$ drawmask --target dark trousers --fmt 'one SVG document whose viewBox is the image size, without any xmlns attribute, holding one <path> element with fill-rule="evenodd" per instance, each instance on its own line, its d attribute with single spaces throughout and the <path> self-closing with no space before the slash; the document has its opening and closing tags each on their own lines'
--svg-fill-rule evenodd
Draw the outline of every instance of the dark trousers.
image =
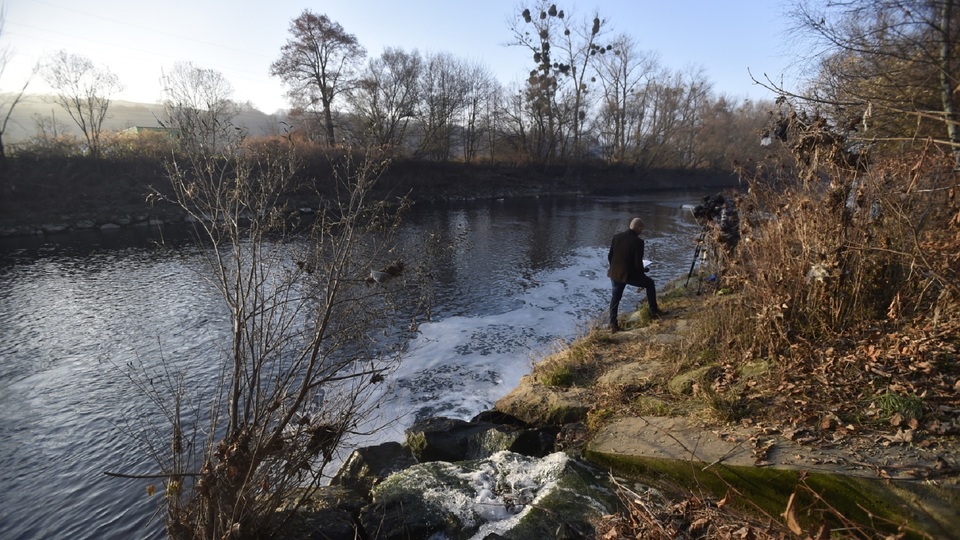
<svg viewBox="0 0 960 540">
<path fill-rule="evenodd" d="M 628 283 L 611 280 L 612 286 L 612 295 L 609 308 L 610 318 L 610 326 L 618 326 L 618 314 L 619 304 L 622 298 L 625 289 L 628 285 L 645 288 L 650 312 L 655 313 L 659 310 L 657 305 L 655 285 L 653 280 L 647 276 L 643 275 L 632 282 Z"/>
</svg>

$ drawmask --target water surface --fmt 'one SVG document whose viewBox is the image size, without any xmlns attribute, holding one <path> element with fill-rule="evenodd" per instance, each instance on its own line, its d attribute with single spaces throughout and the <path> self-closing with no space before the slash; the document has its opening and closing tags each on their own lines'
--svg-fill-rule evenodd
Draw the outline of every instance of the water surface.
<svg viewBox="0 0 960 540">
<path fill-rule="evenodd" d="M 217 358 L 229 327 L 226 310 L 206 279 L 202 256 L 186 235 L 171 229 L 128 228 L 32 238 L 0 239 L 0 537 L 5 539 L 88 538 L 119 539 L 164 537 L 158 496 L 147 497 L 149 481 L 108 478 L 103 472 L 146 473 L 156 470 L 150 449 L 137 442 L 135 432 L 161 419 L 138 417 L 144 397 L 126 377 L 132 366 L 156 367 L 162 361 L 189 368 L 189 384 L 214 385 Z M 384 386 L 390 390 L 385 415 L 397 421 L 370 441 L 401 440 L 402 430 L 418 417 L 440 415 L 468 419 L 511 390 L 537 359 L 603 318 L 609 292 L 605 257 L 610 238 L 636 214 L 646 221 L 647 255 L 653 262 L 651 276 L 659 283 L 685 273 L 691 261 L 697 227 L 686 205 L 699 203 L 701 193 L 628 198 L 553 198 L 489 201 L 418 207 L 404 220 L 407 238 L 440 233 L 453 247 L 433 264 L 436 294 L 433 321 L 422 326 L 400 368 Z M 623 306 L 624 311 L 644 297 L 629 287 Z"/>
</svg>

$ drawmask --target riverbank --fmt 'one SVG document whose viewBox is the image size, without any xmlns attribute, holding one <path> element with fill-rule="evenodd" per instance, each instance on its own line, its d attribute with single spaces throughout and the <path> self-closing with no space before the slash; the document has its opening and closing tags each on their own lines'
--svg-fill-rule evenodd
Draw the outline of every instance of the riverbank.
<svg viewBox="0 0 960 540">
<path fill-rule="evenodd" d="M 694 276 L 688 287 L 679 281 L 663 294 L 661 305 L 670 313 L 664 319 L 650 320 L 644 307 L 630 316 L 626 331 L 614 334 L 597 329 L 554 356 L 542 360 L 520 385 L 496 404 L 496 410 L 535 425 L 564 425 L 566 448 L 590 463 L 667 491 L 678 501 L 714 501 L 711 519 L 716 527 L 746 519 L 755 524 L 772 521 L 774 531 L 819 537 L 818 530 L 846 529 L 845 538 L 903 533 L 909 537 L 958 538 L 960 531 L 960 410 L 957 406 L 957 329 L 954 322 L 932 333 L 921 323 L 897 335 L 900 371 L 889 362 L 881 369 L 877 363 L 819 385 L 838 386 L 880 380 L 888 389 L 910 384 L 926 397 L 922 411 L 895 410 L 878 399 L 851 403 L 811 400 L 801 391 L 790 366 L 761 359 L 711 358 L 706 355 L 702 329 L 724 314 L 722 304 L 737 301 L 736 294 Z M 601 526 L 601 538 L 631 533 L 628 519 L 611 519 Z M 851 348 L 876 359 L 885 356 L 877 342 L 866 336 Z M 923 339 L 924 351 L 912 353 L 901 345 Z M 810 350 L 823 363 L 829 351 Z"/>
<path fill-rule="evenodd" d="M 147 202 L 151 193 L 172 194 L 162 162 L 154 160 L 93 160 L 85 158 L 52 158 L 41 160 L 10 158 L 4 163 L 0 183 L 0 236 L 55 234 L 73 230 L 110 229 L 120 227 L 183 223 L 186 218 L 182 210 L 164 202 Z M 650 170 L 604 165 L 534 167 L 405 161 L 390 164 L 378 183 L 376 195 L 382 198 L 408 196 L 415 201 L 431 202 L 558 195 L 632 194 L 685 189 L 720 190 L 737 185 L 737 178 L 729 173 L 713 171 Z M 312 187 L 288 195 L 284 202 L 291 214 L 310 214 L 320 206 L 320 197 L 333 191 L 334 179 L 328 162 L 306 163 L 301 174 Z"/>
<path fill-rule="evenodd" d="M 643 305 L 625 316 L 622 333 L 598 328 L 544 359 L 489 411 L 469 421 L 431 417 L 408 429 L 406 441 L 357 450 L 317 500 L 305 527 L 327 531 L 338 522 L 347 536 L 358 526 L 371 538 L 424 538 L 436 534 L 467 538 L 751 538 L 762 540 L 799 536 L 813 538 L 957 538 L 960 530 L 960 438 L 956 395 L 938 391 L 938 378 L 956 387 L 956 327 L 944 327 L 938 337 L 927 339 L 925 353 L 942 371 L 926 366 L 929 390 L 923 413 L 885 415 L 870 402 L 847 404 L 827 400 L 799 402 L 796 392 L 784 391 L 794 377 L 790 366 L 754 359 L 742 361 L 705 357 L 702 329 L 738 296 L 712 280 L 700 281 L 699 276 L 665 285 L 660 303 L 669 315 L 652 321 Z M 904 374 L 872 374 L 890 384 L 903 384 Z M 864 408 L 859 419 L 847 414 L 850 406 Z M 877 351 L 876 344 L 864 339 L 858 346 Z"/>
</svg>

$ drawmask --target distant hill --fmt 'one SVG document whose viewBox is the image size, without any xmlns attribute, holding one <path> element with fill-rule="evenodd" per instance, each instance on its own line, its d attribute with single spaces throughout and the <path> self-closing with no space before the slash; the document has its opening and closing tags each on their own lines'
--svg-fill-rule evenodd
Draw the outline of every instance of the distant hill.
<svg viewBox="0 0 960 540">
<path fill-rule="evenodd" d="M 37 134 L 36 117 L 49 119 L 54 118 L 70 132 L 80 136 L 81 132 L 66 112 L 48 96 L 38 95 L 27 95 L 17 106 L 3 135 L 3 142 L 8 145 L 23 141 Z M 162 106 L 158 103 L 138 103 L 118 100 L 112 102 L 108 111 L 108 117 L 104 124 L 106 130 L 117 131 L 137 126 L 142 127 L 154 127 L 159 125 L 157 118 L 162 116 Z M 251 136 L 264 135 L 279 132 L 278 123 L 282 118 L 276 114 L 267 114 L 249 107 L 243 107 L 241 113 L 235 118 L 235 122 L 246 129 Z M 1 101 L 5 101 L 12 97 L 6 93 Z"/>
</svg>

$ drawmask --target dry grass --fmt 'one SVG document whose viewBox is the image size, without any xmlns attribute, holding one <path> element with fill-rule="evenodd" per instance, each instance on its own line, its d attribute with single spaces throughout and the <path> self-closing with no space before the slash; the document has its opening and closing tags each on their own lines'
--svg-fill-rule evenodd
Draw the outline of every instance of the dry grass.
<svg viewBox="0 0 960 540">
<path fill-rule="evenodd" d="M 595 327 L 585 336 L 566 346 L 533 365 L 532 374 L 536 380 L 547 386 L 565 387 L 584 386 L 589 386 L 603 369 L 604 364 L 608 362 L 607 345 L 611 344 L 609 334 Z"/>
<path fill-rule="evenodd" d="M 734 251 L 710 248 L 712 269 L 721 278 L 701 285 L 702 294 L 694 297 L 689 289 L 670 297 L 665 309 L 691 321 L 682 343 L 663 349 L 642 342 L 629 354 L 640 358 L 655 353 L 663 366 L 659 377 L 642 387 L 625 385 L 600 389 L 591 424 L 599 425 L 612 415 L 687 414 L 719 422 L 801 429 L 810 434 L 807 444 L 909 444 L 924 448 L 956 448 L 960 429 L 960 189 L 950 162 L 925 153 L 878 162 L 866 169 L 846 170 L 822 164 L 797 178 L 817 178 L 817 182 L 764 183 L 762 176 L 747 179 L 751 190 L 739 198 L 742 239 Z M 760 525 L 732 515 L 719 503 L 687 493 L 656 505 L 624 488 L 622 492 L 628 512 L 606 518 L 597 538 L 786 538 L 794 534 L 819 538 L 830 532 L 793 530 L 786 513 Z M 672 395 L 663 389 L 671 376 L 711 365 L 689 395 Z M 849 523 L 843 538 L 880 538 L 880 533 Z M 609 354 L 627 357 L 621 345 Z"/>
</svg>

